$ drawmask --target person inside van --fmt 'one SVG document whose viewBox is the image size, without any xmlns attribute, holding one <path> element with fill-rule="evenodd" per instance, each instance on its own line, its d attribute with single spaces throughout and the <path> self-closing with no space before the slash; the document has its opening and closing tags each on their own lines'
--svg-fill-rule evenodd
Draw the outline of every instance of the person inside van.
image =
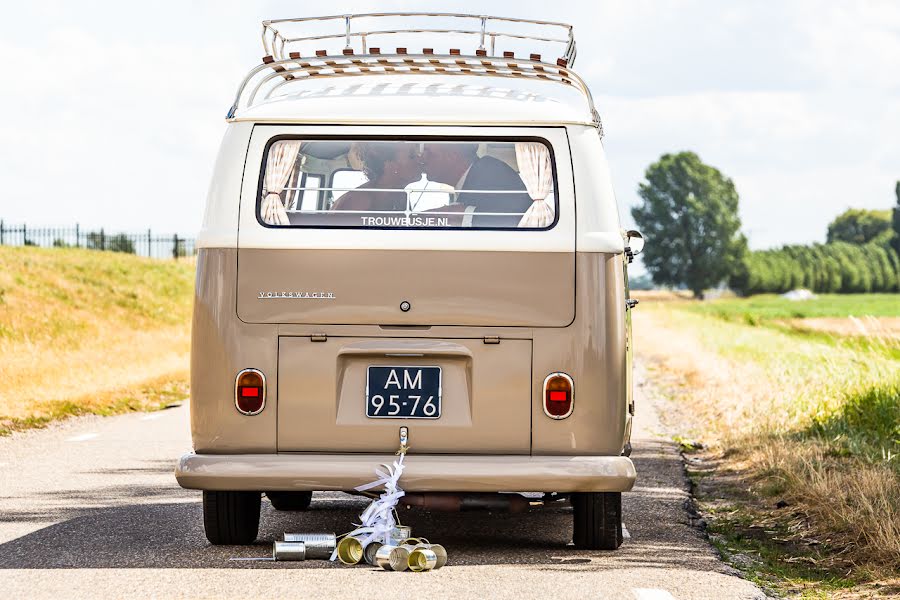
<svg viewBox="0 0 900 600">
<path fill-rule="evenodd" d="M 517 173 L 503 161 L 490 156 L 477 157 L 478 144 L 458 143 L 426 143 L 422 155 L 422 168 L 428 180 L 442 183 L 452 186 L 456 192 L 455 202 L 443 207 L 432 209 L 428 212 L 462 212 L 458 225 L 464 226 L 492 226 L 515 227 L 532 202 L 524 183 Z M 521 190 L 522 194 L 490 194 L 494 190 L 501 191 Z M 512 213 L 508 215 L 489 215 L 477 216 L 478 212 L 493 213 Z"/>
<path fill-rule="evenodd" d="M 381 142 L 355 142 L 351 147 L 348 156 L 351 166 L 365 174 L 368 181 L 356 189 L 344 194 L 337 199 L 331 209 L 337 211 L 348 210 L 359 211 L 405 211 L 407 202 L 407 195 L 403 188 L 421 178 L 421 163 L 416 144 Z M 377 190 L 398 190 L 396 191 L 375 191 Z"/>
</svg>

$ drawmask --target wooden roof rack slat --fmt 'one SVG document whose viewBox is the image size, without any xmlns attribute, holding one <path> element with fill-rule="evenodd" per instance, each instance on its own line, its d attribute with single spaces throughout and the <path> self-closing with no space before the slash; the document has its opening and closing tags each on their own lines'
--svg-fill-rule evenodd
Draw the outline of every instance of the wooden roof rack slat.
<svg viewBox="0 0 900 600">
<path fill-rule="evenodd" d="M 265 53 L 263 63 L 251 70 L 240 85 L 228 117 L 233 117 L 238 110 L 250 107 L 283 91 L 284 86 L 315 78 L 352 77 L 383 75 L 450 75 L 482 76 L 535 81 L 544 81 L 573 87 L 584 95 L 594 124 L 600 129 L 600 121 L 588 88 L 581 78 L 571 70 L 576 53 L 572 26 L 564 23 L 455 13 L 432 13 L 390 12 L 296 18 L 263 21 L 262 41 Z M 382 53 L 379 46 L 367 47 L 370 37 L 407 36 L 411 34 L 426 34 L 433 37 L 449 35 L 478 37 L 478 46 L 468 51 L 453 47 L 445 54 L 435 53 L 433 45 L 426 45 L 419 54 L 409 53 L 407 46 L 396 47 L 394 53 Z M 449 20 L 468 20 L 478 24 L 471 28 L 432 28 L 416 26 L 381 29 L 354 30 L 353 25 L 361 20 L 376 20 L 383 18 L 443 19 L 442 26 Z M 540 53 L 527 52 L 528 59 L 516 57 L 512 50 L 495 51 L 498 38 L 564 44 L 562 56 L 554 62 L 543 62 Z M 342 33 L 297 36 L 296 28 L 315 22 L 331 22 L 341 25 Z M 312 58 L 308 49 L 304 52 L 296 45 L 319 40 L 343 40 L 343 46 L 334 50 L 316 49 Z M 534 29 L 540 27 L 553 32 L 563 31 L 563 37 L 553 37 L 550 33 L 537 35 L 512 31 L 510 27 L 522 24 Z M 488 27 L 497 23 L 505 24 L 507 31 L 497 31 Z"/>
</svg>

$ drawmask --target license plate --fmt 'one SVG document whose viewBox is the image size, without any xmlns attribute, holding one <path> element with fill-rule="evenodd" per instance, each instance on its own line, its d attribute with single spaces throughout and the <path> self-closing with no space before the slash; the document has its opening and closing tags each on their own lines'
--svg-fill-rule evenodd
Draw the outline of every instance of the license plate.
<svg viewBox="0 0 900 600">
<path fill-rule="evenodd" d="M 436 366 L 369 366 L 367 373 L 366 400 L 366 417 L 373 418 L 438 419 L 441 415 L 441 368 Z"/>
</svg>

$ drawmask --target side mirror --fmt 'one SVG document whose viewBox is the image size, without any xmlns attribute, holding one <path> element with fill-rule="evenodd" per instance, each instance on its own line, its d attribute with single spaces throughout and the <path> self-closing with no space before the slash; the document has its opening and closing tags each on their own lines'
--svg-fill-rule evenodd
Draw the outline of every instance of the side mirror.
<svg viewBox="0 0 900 600">
<path fill-rule="evenodd" d="M 641 233 L 635 230 L 628 230 L 625 234 L 625 254 L 629 263 L 633 262 L 634 257 L 642 252 L 644 245 L 644 239 Z"/>
</svg>

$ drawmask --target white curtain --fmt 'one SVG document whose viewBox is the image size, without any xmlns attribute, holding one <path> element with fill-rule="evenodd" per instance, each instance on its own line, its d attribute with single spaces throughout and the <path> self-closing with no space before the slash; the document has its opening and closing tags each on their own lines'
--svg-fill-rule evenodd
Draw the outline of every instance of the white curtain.
<svg viewBox="0 0 900 600">
<path fill-rule="evenodd" d="M 275 225 L 286 225 L 290 224 L 284 204 L 279 196 L 289 180 L 295 165 L 301 146 L 301 141 L 278 141 L 270 147 L 264 181 L 266 195 L 262 202 L 261 209 L 262 218 L 265 223 Z"/>
<path fill-rule="evenodd" d="M 552 166 L 549 150 L 542 143 L 530 142 L 517 142 L 515 146 L 517 163 L 520 175 L 533 202 L 519 222 L 519 227 L 534 227 L 539 228 L 548 226 L 554 221 L 554 208 L 546 199 L 552 188 L 553 181 Z"/>
</svg>

